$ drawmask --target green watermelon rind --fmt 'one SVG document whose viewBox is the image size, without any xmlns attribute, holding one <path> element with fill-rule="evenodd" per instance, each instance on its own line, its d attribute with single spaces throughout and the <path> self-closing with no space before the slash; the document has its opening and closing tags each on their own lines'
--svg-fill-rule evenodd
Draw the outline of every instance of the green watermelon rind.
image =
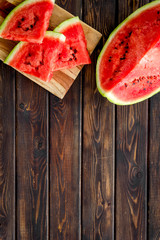
<svg viewBox="0 0 160 240">
<path fill-rule="evenodd" d="M 65 29 L 67 28 L 65 27 L 71 26 L 73 24 L 79 23 L 80 21 L 79 17 L 77 16 L 72 18 L 71 18 L 64 21 L 60 24 L 54 29 L 54 32 L 60 32 L 64 30 Z"/>
<path fill-rule="evenodd" d="M 7 16 L 3 22 L 0 26 L 0 36 L 1 38 L 1 34 L 7 25 L 10 20 L 15 14 L 17 12 L 21 10 L 22 9 L 24 9 L 22 8 L 29 5 L 33 5 L 31 4 L 44 1 L 48 2 L 52 2 L 54 5 L 55 1 L 56 0 L 25 0 L 25 1 L 21 3 L 10 12 Z"/>
<path fill-rule="evenodd" d="M 143 101 L 151 97 L 160 92 L 160 86 L 159 88 L 155 90 L 155 91 L 150 94 L 147 95 L 147 98 L 146 96 L 141 98 L 138 98 L 138 99 L 134 101 L 126 102 L 119 99 L 113 94 L 111 93 L 113 92 L 109 92 L 107 95 L 107 99 L 111 102 L 117 105 L 130 105 L 138 103 Z"/>
<path fill-rule="evenodd" d="M 112 40 L 115 36 L 118 31 L 130 20 L 142 13 L 144 11 L 151 7 L 153 7 L 159 4 L 160 4 L 160 0 L 154 0 L 156 1 L 147 4 L 141 7 L 134 12 L 130 15 L 115 28 L 110 35 L 99 55 L 97 60 L 96 71 L 96 80 L 97 88 L 100 93 L 103 97 L 105 97 L 111 102 L 117 105 L 129 105 L 137 103 L 145 100 L 151 97 L 160 91 L 160 88 L 156 89 L 155 91 L 148 95 L 142 98 L 140 98 L 135 101 L 134 100 L 131 102 L 126 102 L 122 101 L 114 96 L 112 93 L 112 91 L 107 91 L 102 88 L 100 84 L 99 75 L 99 68 L 103 54 L 104 54 L 107 47 Z"/>
<path fill-rule="evenodd" d="M 19 42 L 12 50 L 4 61 L 4 63 L 9 65 L 10 62 L 14 57 L 17 52 L 21 50 L 20 49 L 26 44 L 29 44 L 25 42 Z M 47 36 L 53 38 L 51 37 L 58 38 L 60 41 L 65 42 L 66 37 L 62 34 L 61 33 L 57 33 L 52 31 L 46 31 L 45 36 L 46 38 Z"/>
</svg>

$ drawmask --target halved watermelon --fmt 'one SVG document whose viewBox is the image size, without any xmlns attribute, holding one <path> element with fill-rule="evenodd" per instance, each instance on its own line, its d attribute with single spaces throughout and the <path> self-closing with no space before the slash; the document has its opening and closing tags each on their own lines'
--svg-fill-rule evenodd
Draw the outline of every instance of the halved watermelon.
<svg viewBox="0 0 160 240">
<path fill-rule="evenodd" d="M 78 65 L 82 65 L 91 63 L 91 62 L 87 48 L 87 45 L 84 33 L 82 26 L 78 17 L 74 17 L 72 18 L 67 20 L 63 22 L 57 27 L 54 30 L 54 32 L 58 32 L 63 34 L 66 36 L 66 40 L 64 46 L 63 51 L 59 53 L 59 59 L 55 65 L 54 66 L 54 70 L 57 70 L 65 68 L 70 68 L 74 67 Z"/>
<path fill-rule="evenodd" d="M 26 0 L 13 9 L 8 15 L 0 27 L 0 37 L 7 39 L 19 41 L 33 42 L 40 43 L 43 41 L 44 36 L 49 24 L 49 20 L 52 13 L 54 4 L 54 0 Z"/>
<path fill-rule="evenodd" d="M 54 62 L 58 61 L 58 55 L 60 51 L 62 51 L 64 40 L 65 42 L 65 37 L 63 34 L 57 33 L 51 31 L 47 31 L 44 38 L 42 43 L 40 44 L 36 43 L 32 43 L 22 42 L 18 43 L 5 60 L 4 63 L 5 63 L 22 72 L 29 74 L 38 78 L 41 80 L 48 82 L 52 77 L 53 72 L 53 68 Z"/>
<path fill-rule="evenodd" d="M 124 21 L 112 32 L 102 50 L 98 58 L 96 70 L 96 80 L 98 89 L 101 94 L 112 102 L 116 104 L 124 105 L 136 103 L 146 99 L 160 91 L 160 67 L 158 63 L 160 59 L 160 41 L 159 43 L 160 35 L 160 1 L 155 1 L 140 8 L 132 14 Z"/>
</svg>

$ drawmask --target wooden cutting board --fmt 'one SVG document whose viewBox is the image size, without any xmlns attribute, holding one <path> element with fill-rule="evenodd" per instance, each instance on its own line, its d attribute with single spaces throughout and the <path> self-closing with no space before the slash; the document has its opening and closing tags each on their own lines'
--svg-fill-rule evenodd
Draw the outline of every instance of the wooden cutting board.
<svg viewBox="0 0 160 240">
<path fill-rule="evenodd" d="M 83 66 L 78 66 L 71 69 L 65 69 L 57 71 L 55 71 L 52 78 L 50 82 L 45 82 L 38 79 L 27 74 L 21 72 L 22 74 L 26 76 L 33 81 L 53 94 L 62 99 L 65 95 L 78 75 L 81 70 Z M 82 26 L 84 31 L 87 42 L 87 48 L 90 54 L 92 53 L 99 41 L 102 35 L 97 31 L 88 25 L 81 21 Z M 55 4 L 53 12 L 50 21 L 49 29 L 52 30 L 62 22 L 67 19 L 68 19 L 74 16 L 62 8 Z M 3 39 L 0 38 L 0 59 L 3 61 L 16 44 L 15 42 Z M 9 0 L 7 1 L 13 4 L 13 5 L 17 5 L 21 2 L 23 1 L 19 0 Z M 4 19 L 0 15 L 0 24 L 2 23 Z"/>
</svg>

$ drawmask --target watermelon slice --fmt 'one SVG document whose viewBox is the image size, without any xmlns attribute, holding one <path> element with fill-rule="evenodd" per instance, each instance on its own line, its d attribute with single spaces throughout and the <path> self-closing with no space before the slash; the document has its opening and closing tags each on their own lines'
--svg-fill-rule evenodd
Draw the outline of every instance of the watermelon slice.
<svg viewBox="0 0 160 240">
<path fill-rule="evenodd" d="M 54 66 L 54 70 L 57 70 L 65 68 L 70 68 L 74 67 L 78 65 L 82 65 L 91 63 L 91 62 L 87 49 L 87 45 L 84 33 L 80 21 L 78 17 L 74 17 L 70 19 L 63 22 L 57 27 L 53 30 L 56 32 L 63 33 L 66 37 L 66 39 L 63 50 L 59 55 L 59 59 L 55 65 Z"/>
<path fill-rule="evenodd" d="M 155 1 L 145 5 L 137 10 L 124 21 L 112 32 L 102 50 L 98 58 L 96 70 L 96 77 L 97 87 L 99 91 L 103 96 L 108 98 L 113 103 L 122 105 L 133 104 L 144 100 L 150 97 L 160 91 L 160 69 L 159 65 L 160 55 L 160 14 L 160 1 Z"/>
<path fill-rule="evenodd" d="M 35 43 L 19 42 L 11 52 L 5 60 L 4 63 L 5 63 L 20 71 L 31 75 L 34 76 L 40 80 L 46 81 L 47 82 L 51 80 L 53 72 L 53 68 L 54 62 L 58 61 L 58 55 L 61 50 L 62 52 L 63 45 L 65 40 L 65 36 L 63 34 L 57 33 L 51 31 L 47 31 L 44 38 L 43 42 L 41 44 Z"/>
<path fill-rule="evenodd" d="M 41 43 L 43 40 L 46 31 L 49 25 L 49 20 L 52 13 L 54 4 L 54 0 L 26 0 L 13 9 L 5 19 L 1 26 L 0 27 L 0 37 L 7 39 L 19 41 L 24 41 L 28 42 Z"/>
</svg>

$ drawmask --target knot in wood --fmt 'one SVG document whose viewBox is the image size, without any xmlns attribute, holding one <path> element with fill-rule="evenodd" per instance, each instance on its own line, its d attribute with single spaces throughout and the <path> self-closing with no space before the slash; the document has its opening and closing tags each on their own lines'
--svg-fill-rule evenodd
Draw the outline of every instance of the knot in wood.
<svg viewBox="0 0 160 240">
<path fill-rule="evenodd" d="M 40 137 L 41 136 L 36 136 L 34 139 L 33 146 L 34 144 L 34 158 L 37 158 L 42 156 L 46 154 L 46 144 L 44 138 Z"/>
</svg>

